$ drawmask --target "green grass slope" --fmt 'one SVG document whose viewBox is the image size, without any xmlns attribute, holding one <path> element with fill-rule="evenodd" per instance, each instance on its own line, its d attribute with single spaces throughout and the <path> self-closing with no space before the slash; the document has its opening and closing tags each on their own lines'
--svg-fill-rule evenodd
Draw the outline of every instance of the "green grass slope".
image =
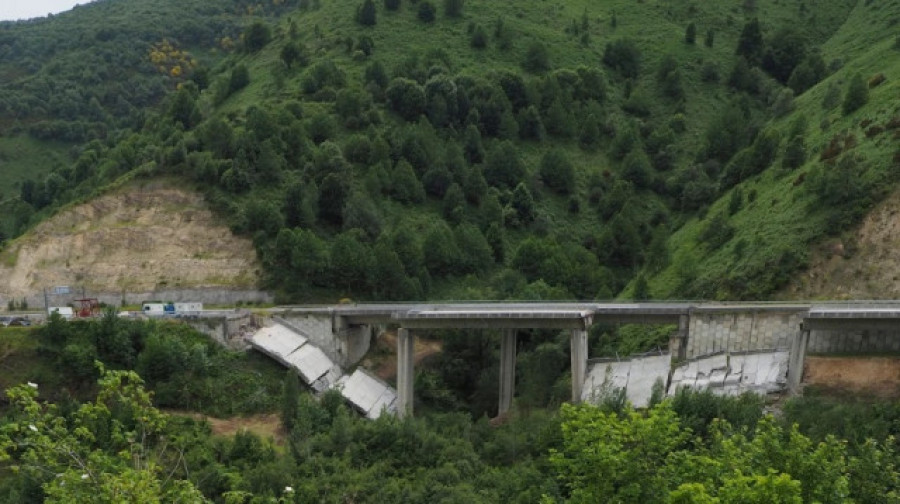
<svg viewBox="0 0 900 504">
<path fill-rule="evenodd" d="M 823 57 L 836 69 L 826 79 L 796 98 L 792 113 L 773 121 L 769 126 L 781 133 L 783 149 L 770 170 L 737 186 L 743 202 L 730 212 L 733 193 L 727 194 L 711 206 L 706 215 L 693 218 L 671 237 L 669 244 L 675 261 L 650 282 L 651 290 L 665 297 L 695 296 L 725 299 L 739 297 L 764 298 L 806 264 L 811 246 L 825 237 L 849 232 L 871 206 L 893 190 L 900 173 L 900 101 L 900 48 L 891 34 L 900 17 L 900 2 L 858 2 L 841 27 L 822 46 Z M 782 168 L 785 145 L 793 124 L 799 120 L 806 122 L 804 133 L 808 160 L 796 169 Z M 845 114 L 841 106 L 851 79 L 861 75 L 868 87 L 868 102 L 858 110 Z M 701 238 L 716 216 L 726 215 L 725 221 L 732 232 L 729 239 L 712 247 Z M 843 146 L 833 157 L 825 152 L 833 142 Z M 828 92 L 839 97 L 829 103 Z"/>
</svg>

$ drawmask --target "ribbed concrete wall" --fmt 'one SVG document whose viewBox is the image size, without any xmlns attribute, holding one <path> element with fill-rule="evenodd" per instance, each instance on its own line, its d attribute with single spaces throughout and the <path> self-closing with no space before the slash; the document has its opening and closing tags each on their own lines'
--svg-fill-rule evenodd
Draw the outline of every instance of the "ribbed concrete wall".
<svg viewBox="0 0 900 504">
<path fill-rule="evenodd" d="M 811 332 L 807 352 L 815 354 L 847 353 L 852 354 L 857 353 L 861 354 L 872 353 L 900 352 L 900 330 L 852 330 L 842 329 L 840 330 L 817 330 Z"/>
<path fill-rule="evenodd" d="M 799 312 L 759 311 L 754 312 L 698 311 L 691 314 L 689 330 L 684 356 L 689 359 L 719 352 L 742 352 L 762 350 L 790 350 L 792 340 L 799 334 L 803 313 Z"/>
</svg>

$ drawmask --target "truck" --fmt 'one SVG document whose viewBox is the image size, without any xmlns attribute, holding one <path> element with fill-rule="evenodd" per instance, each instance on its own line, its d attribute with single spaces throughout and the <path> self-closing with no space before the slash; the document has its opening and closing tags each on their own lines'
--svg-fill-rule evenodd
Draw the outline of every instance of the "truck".
<svg viewBox="0 0 900 504">
<path fill-rule="evenodd" d="M 197 302 L 171 303 L 173 302 L 164 303 L 156 302 L 144 302 L 142 305 L 142 313 L 147 316 L 155 317 L 170 316 L 195 315 L 203 311 L 203 303 Z"/>
</svg>

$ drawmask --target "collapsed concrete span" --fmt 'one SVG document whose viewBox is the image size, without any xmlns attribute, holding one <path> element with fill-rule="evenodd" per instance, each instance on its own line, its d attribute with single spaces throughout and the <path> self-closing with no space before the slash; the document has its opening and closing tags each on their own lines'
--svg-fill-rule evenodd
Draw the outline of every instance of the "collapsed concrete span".
<svg viewBox="0 0 900 504">
<path fill-rule="evenodd" d="M 341 367 L 337 364 L 305 334 L 294 325 L 275 319 L 271 324 L 258 330 L 249 340 L 251 346 L 285 366 L 296 371 L 299 377 L 314 391 L 319 394 L 331 389 L 337 389 L 352 406 L 368 418 L 374 419 L 385 413 L 395 414 L 396 392 L 385 383 L 360 368 L 350 375 L 344 375 Z"/>
</svg>

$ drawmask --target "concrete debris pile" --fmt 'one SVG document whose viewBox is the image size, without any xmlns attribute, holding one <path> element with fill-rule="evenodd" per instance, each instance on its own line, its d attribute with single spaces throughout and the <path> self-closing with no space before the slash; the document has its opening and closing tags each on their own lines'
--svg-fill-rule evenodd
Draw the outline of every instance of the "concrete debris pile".
<svg viewBox="0 0 900 504">
<path fill-rule="evenodd" d="M 664 387 L 668 379 L 671 358 L 669 354 L 645 357 L 617 361 L 605 360 L 589 362 L 589 368 L 582 391 L 582 400 L 593 403 L 597 403 L 607 394 L 616 389 L 624 389 L 627 398 L 633 406 L 641 408 L 648 406 L 653 385 L 658 379 Z"/>
<path fill-rule="evenodd" d="M 754 392 L 760 394 L 780 392 L 786 388 L 789 356 L 789 351 L 770 351 L 739 354 L 720 354 L 689 361 L 675 368 L 673 372 L 669 391 L 672 395 L 678 388 L 683 386 L 698 389 L 709 389 L 716 393 L 728 395 L 739 395 L 745 392 Z"/>
<path fill-rule="evenodd" d="M 658 382 L 662 384 L 667 395 L 674 395 L 680 386 L 700 390 L 708 389 L 718 394 L 739 395 L 745 392 L 764 394 L 782 392 L 786 389 L 789 351 L 769 351 L 736 354 L 721 353 L 691 360 L 680 364 L 672 370 L 671 380 L 669 377 L 671 355 L 647 356 L 615 361 L 606 359 L 591 360 L 583 388 L 582 401 L 597 403 L 617 389 L 624 389 L 628 401 L 636 408 L 648 407 L 654 384 Z"/>
</svg>

